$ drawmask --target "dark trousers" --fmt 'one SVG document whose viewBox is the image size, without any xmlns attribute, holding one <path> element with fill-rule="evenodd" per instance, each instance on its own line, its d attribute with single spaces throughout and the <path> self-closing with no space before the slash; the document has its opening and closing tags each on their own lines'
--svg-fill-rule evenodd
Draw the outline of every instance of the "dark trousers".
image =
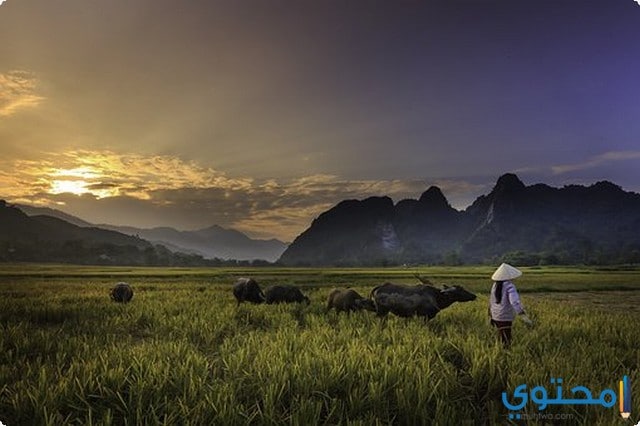
<svg viewBox="0 0 640 426">
<path fill-rule="evenodd" d="M 512 337 L 511 329 L 512 325 L 512 321 L 497 321 L 492 319 L 491 322 L 497 329 L 499 338 L 505 348 L 509 347 L 511 343 Z"/>
</svg>

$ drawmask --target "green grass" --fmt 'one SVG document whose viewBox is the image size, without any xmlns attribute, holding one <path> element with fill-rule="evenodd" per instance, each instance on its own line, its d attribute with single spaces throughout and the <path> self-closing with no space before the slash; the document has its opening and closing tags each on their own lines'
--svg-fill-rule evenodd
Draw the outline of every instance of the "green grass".
<svg viewBox="0 0 640 426">
<path fill-rule="evenodd" d="M 543 412 L 571 416 L 567 424 L 635 424 L 639 416 L 638 333 L 634 326 L 640 321 L 640 271 L 636 269 L 529 268 L 517 283 L 525 304 L 537 324 L 531 329 L 515 323 L 513 348 L 507 352 L 498 345 L 485 313 L 492 268 L 482 267 L 399 269 L 233 269 L 101 268 L 42 265 L 11 265 L 0 268 L 0 420 L 6 424 L 339 424 L 509 424 L 500 396 L 503 391 L 511 393 L 518 384 L 541 385 L 551 390 L 550 377 L 563 377 L 567 389 L 580 384 L 598 393 L 605 388 L 614 388 L 624 373 L 630 376 L 633 387 L 633 423 L 621 421 L 616 408 L 596 406 L 553 406 Z M 388 317 L 384 322 L 368 311 L 349 315 L 325 312 L 325 298 L 333 287 L 354 286 L 363 294 L 384 281 L 415 283 L 414 271 L 436 283 L 462 284 L 479 294 L 478 301 L 451 306 L 426 325 L 422 320 Z M 229 289 L 235 276 L 253 275 L 262 285 L 285 282 L 300 285 L 312 300 L 311 306 L 236 305 Z M 122 279 L 134 286 L 134 301 L 120 306 L 107 299 L 111 286 Z M 523 413 L 538 414 L 537 408 L 530 404 Z"/>
</svg>

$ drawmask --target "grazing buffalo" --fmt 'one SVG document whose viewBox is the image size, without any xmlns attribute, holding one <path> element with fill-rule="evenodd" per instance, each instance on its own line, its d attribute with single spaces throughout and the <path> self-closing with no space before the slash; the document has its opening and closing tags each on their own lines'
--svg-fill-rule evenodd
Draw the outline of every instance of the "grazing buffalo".
<svg viewBox="0 0 640 426">
<path fill-rule="evenodd" d="M 309 305 L 310 301 L 309 298 L 302 294 L 302 293 L 298 288 L 287 285 L 276 285 L 265 288 L 265 299 L 267 304 L 284 303 L 299 303 L 304 302 Z"/>
<path fill-rule="evenodd" d="M 256 281 L 250 278 L 239 278 L 236 282 L 233 287 L 233 293 L 237 301 L 237 305 L 243 302 L 250 302 L 255 304 L 259 304 L 265 302 L 265 296 Z"/>
<path fill-rule="evenodd" d="M 329 295 L 327 301 L 327 311 L 334 309 L 338 312 L 350 312 L 364 309 L 371 311 L 376 311 L 375 306 L 372 301 L 363 297 L 354 290 L 352 289 L 333 289 Z"/>
<path fill-rule="evenodd" d="M 110 296 L 113 301 L 121 303 L 128 303 L 132 299 L 133 295 L 133 291 L 129 284 L 124 282 L 120 282 L 115 285 L 111 291 Z"/>
<path fill-rule="evenodd" d="M 423 284 L 414 286 L 410 286 L 390 283 L 386 283 L 373 289 L 369 295 L 375 304 L 378 315 L 385 316 L 389 311 L 401 317 L 422 316 L 426 319 L 431 319 L 435 317 L 439 311 L 446 308 L 455 302 L 463 302 L 475 300 L 476 296 L 459 286 L 448 286 L 444 285 L 442 289 L 438 289 L 432 286 Z"/>
</svg>

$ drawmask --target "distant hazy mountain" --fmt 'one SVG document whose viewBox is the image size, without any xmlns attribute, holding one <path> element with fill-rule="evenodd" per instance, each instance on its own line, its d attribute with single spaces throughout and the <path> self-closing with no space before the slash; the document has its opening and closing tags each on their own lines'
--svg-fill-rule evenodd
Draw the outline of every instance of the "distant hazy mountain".
<svg viewBox="0 0 640 426">
<path fill-rule="evenodd" d="M 353 200 L 344 201 L 322 214 L 289 246 L 279 261 L 287 265 L 363 265 L 372 264 L 490 262 L 508 260 L 521 264 L 546 263 L 597 263 L 640 262 L 640 195 L 625 191 L 611 182 L 599 182 L 588 187 L 573 185 L 557 189 L 541 184 L 526 187 L 515 174 L 506 174 L 499 178 L 491 193 L 478 198 L 469 208 L 461 212 L 452 208 L 437 187 L 431 187 L 417 200 L 403 200 L 394 205 L 389 197 L 373 197 L 361 201 Z"/>
<path fill-rule="evenodd" d="M 160 244 L 175 252 L 200 255 L 206 258 L 249 260 L 259 259 L 273 262 L 279 258 L 286 248 L 287 244 L 276 239 L 265 240 L 253 239 L 236 230 L 223 228 L 215 225 L 207 228 L 193 231 L 181 231 L 168 227 L 159 227 L 147 229 L 125 226 L 120 226 L 105 224 L 92 224 L 79 218 L 55 209 L 22 205 L 15 205 L 30 216 L 39 215 L 45 215 L 58 218 L 81 227 L 96 227 L 113 231 L 132 236 L 136 236 L 156 244 Z"/>
<path fill-rule="evenodd" d="M 195 231 L 181 231 L 168 227 L 160 227 L 148 229 L 101 224 L 100 227 L 117 231 L 126 234 L 139 236 L 156 244 L 163 244 L 169 248 L 189 253 L 199 254 L 206 258 L 212 258 L 246 260 L 260 259 L 273 262 L 279 258 L 286 248 L 287 244 L 276 239 L 264 240 L 252 239 L 237 230 L 227 229 L 216 225 Z"/>
<path fill-rule="evenodd" d="M 113 231 L 91 227 L 80 227 L 58 218 L 43 215 L 29 216 L 19 209 L 0 200 L 0 261 L 36 261 L 78 263 L 97 263 L 142 264 L 144 256 L 151 253 L 155 250 L 149 242 Z"/>
</svg>

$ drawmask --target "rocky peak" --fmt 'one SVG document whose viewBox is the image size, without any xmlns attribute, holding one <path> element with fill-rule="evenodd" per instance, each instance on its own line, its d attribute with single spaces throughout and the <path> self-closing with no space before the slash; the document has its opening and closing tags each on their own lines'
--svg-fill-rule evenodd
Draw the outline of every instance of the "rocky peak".
<svg viewBox="0 0 640 426">
<path fill-rule="evenodd" d="M 360 201 L 354 200 L 346 202 L 323 214 L 287 250 L 281 259 L 284 265 L 306 264 L 313 265 L 366 265 L 381 262 L 397 262 L 436 263 L 445 261 L 448 253 L 456 253 L 463 262 L 473 263 L 488 262 L 515 253 L 524 253 L 535 263 L 552 256 L 551 262 L 573 263 L 583 262 L 586 256 L 583 249 L 586 240 L 600 248 L 595 258 L 637 259 L 637 251 L 632 256 L 631 251 L 640 246 L 640 240 L 636 231 L 640 225 L 640 194 L 626 192 L 613 183 L 602 181 L 588 187 L 575 185 L 559 189 L 542 184 L 527 186 L 513 173 L 501 175 L 491 193 L 481 196 L 466 210 L 458 212 L 449 205 L 439 188 L 431 187 L 418 199 L 401 200 L 392 209 L 389 197 L 375 197 Z M 620 251 L 620 247 L 629 247 L 628 253 Z"/>
<path fill-rule="evenodd" d="M 431 186 L 428 190 L 423 193 L 420 198 L 419 201 L 422 205 L 433 208 L 434 207 L 451 207 L 439 187 Z"/>
<path fill-rule="evenodd" d="M 519 191 L 525 188 L 524 184 L 518 177 L 518 176 L 512 173 L 508 173 L 499 177 L 495 186 L 492 192 L 514 192 Z"/>
<path fill-rule="evenodd" d="M 605 180 L 606 181 L 599 181 L 590 187 L 593 189 L 600 192 L 607 192 L 615 194 L 621 193 L 625 192 L 623 190 L 620 186 L 613 183 Z"/>
</svg>

